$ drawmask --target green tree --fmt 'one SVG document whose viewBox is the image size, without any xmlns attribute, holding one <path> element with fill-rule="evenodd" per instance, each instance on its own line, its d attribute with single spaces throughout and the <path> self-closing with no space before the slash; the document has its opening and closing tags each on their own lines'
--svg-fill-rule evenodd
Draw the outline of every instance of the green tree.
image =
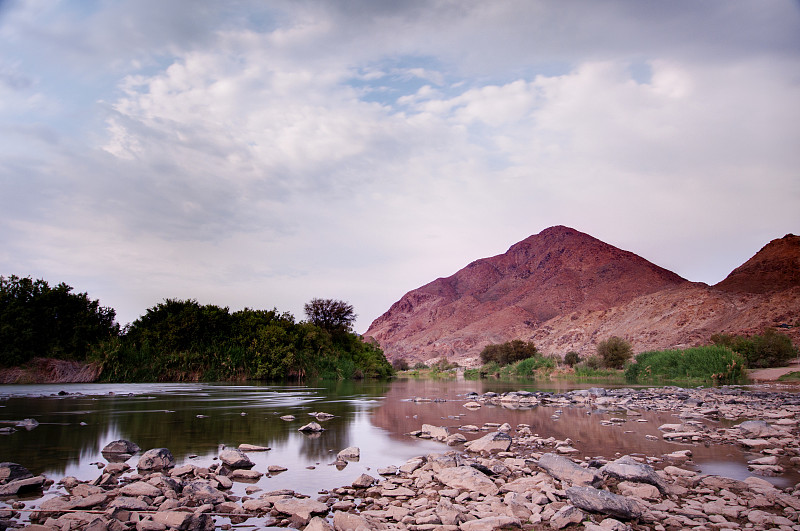
<svg viewBox="0 0 800 531">
<path fill-rule="evenodd" d="M 626 362 L 631 359 L 633 354 L 631 344 L 625 340 L 617 336 L 613 336 L 600 342 L 597 347 L 597 354 L 601 359 L 604 367 L 608 368 L 619 369 L 623 368 Z"/>
<path fill-rule="evenodd" d="M 332 333 L 339 332 L 348 332 L 352 330 L 352 326 L 357 316 L 352 305 L 344 301 L 331 299 L 326 299 L 314 298 L 304 305 L 304 310 L 309 322 Z"/>
<path fill-rule="evenodd" d="M 115 323 L 115 311 L 111 308 L 100 306 L 99 301 L 90 299 L 86 293 L 72 293 L 73 288 L 62 282 L 52 288 L 44 279 L 33 280 L 12 275 L 8 277 L 0 276 L 0 365 L 9 366 L 21 365 L 34 357 L 50 357 L 64 359 L 84 360 L 94 344 L 118 336 L 120 327 Z"/>
<path fill-rule="evenodd" d="M 743 356 L 747 363 L 748 367 L 754 368 L 773 367 L 786 365 L 789 360 L 798 355 L 798 349 L 793 346 L 790 338 L 771 329 L 766 329 L 762 334 L 749 337 L 726 334 L 716 334 L 710 337 L 713 344 L 727 347 Z"/>
<path fill-rule="evenodd" d="M 572 367 L 581 361 L 580 355 L 574 351 L 570 351 L 565 355 L 564 359 L 564 363 L 570 367 Z"/>
<path fill-rule="evenodd" d="M 480 353 L 480 359 L 482 364 L 486 364 L 490 362 L 495 362 L 502 366 L 510 364 L 525 359 L 541 355 L 533 342 L 527 342 L 517 339 L 501 344 L 491 344 L 486 346 Z"/>
</svg>

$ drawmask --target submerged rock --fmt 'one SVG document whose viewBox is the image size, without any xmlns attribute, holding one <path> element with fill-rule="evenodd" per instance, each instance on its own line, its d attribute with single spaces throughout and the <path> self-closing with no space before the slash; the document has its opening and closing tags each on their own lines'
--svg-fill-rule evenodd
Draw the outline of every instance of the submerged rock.
<svg viewBox="0 0 800 531">
<path fill-rule="evenodd" d="M 317 422 L 311 422 L 299 428 L 298 431 L 305 432 L 314 433 L 318 433 L 323 431 L 326 429 L 321 427 Z"/>
</svg>

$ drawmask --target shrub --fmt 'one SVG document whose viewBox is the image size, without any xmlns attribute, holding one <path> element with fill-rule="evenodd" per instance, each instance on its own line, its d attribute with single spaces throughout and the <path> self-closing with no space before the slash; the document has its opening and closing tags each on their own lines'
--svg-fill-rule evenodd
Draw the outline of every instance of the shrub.
<svg viewBox="0 0 800 531">
<path fill-rule="evenodd" d="M 409 365 L 407 359 L 402 357 L 401 358 L 397 358 L 392 361 L 392 367 L 397 371 L 404 371 L 409 369 Z"/>
<path fill-rule="evenodd" d="M 578 353 L 574 351 L 570 351 L 565 355 L 564 359 L 564 363 L 569 366 L 573 367 L 581 361 L 580 357 Z"/>
<path fill-rule="evenodd" d="M 541 355 L 533 342 L 525 342 L 521 340 L 512 340 L 512 341 L 500 344 L 491 344 L 486 346 L 480 353 L 480 359 L 482 364 L 486 364 L 493 361 L 501 365 L 507 365 L 528 358 Z"/>
<path fill-rule="evenodd" d="M 749 337 L 724 334 L 716 334 L 711 337 L 711 341 L 716 345 L 724 346 L 742 355 L 745 359 L 749 367 L 758 368 L 780 366 L 786 365 L 789 360 L 798 355 L 797 349 L 793 346 L 789 337 L 772 329 L 767 329 L 762 334 Z"/>
<path fill-rule="evenodd" d="M 626 379 L 633 382 L 641 380 L 700 380 L 712 383 L 740 383 L 746 381 L 746 373 L 745 362 L 742 356 L 726 347 L 716 345 L 691 348 L 682 350 L 649 351 L 636 355 L 636 362 L 628 365 L 625 372 Z"/>
<path fill-rule="evenodd" d="M 585 359 L 583 363 L 584 366 L 590 369 L 595 370 L 599 369 L 602 365 L 602 361 L 598 355 L 592 355 Z"/>
<path fill-rule="evenodd" d="M 424 370 L 429 368 L 427 364 L 421 361 L 418 361 L 413 367 L 414 370 Z"/>
<path fill-rule="evenodd" d="M 601 358 L 603 366 L 609 368 L 619 369 L 623 368 L 625 364 L 632 356 L 632 347 L 630 343 L 617 336 L 613 336 L 601 342 L 597 347 L 597 355 Z"/>
</svg>

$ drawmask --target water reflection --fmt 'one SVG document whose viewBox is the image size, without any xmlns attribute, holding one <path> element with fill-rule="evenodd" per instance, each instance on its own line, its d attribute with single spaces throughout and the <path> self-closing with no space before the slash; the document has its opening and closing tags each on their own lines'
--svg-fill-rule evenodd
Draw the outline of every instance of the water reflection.
<svg viewBox="0 0 800 531">
<path fill-rule="evenodd" d="M 611 452 L 658 455 L 682 448 L 691 448 L 702 471 L 746 478 L 746 455 L 736 448 L 711 448 L 664 442 L 656 427 L 676 420 L 671 415 L 646 412 L 619 425 L 605 426 L 599 421 L 613 414 L 574 408 L 540 407 L 516 410 L 488 406 L 473 412 L 462 407 L 468 392 L 542 389 L 542 382 L 526 383 L 467 381 L 400 380 L 392 382 L 330 382 L 313 386 L 198 384 L 80 384 L 53 386 L 0 386 L 0 419 L 35 418 L 40 424 L 36 429 L 0 436 L 0 460 L 11 460 L 55 479 L 71 474 L 81 479 L 94 479 L 100 471 L 89 463 L 105 460 L 99 452 L 108 442 L 122 438 L 136 442 L 141 448 L 168 447 L 180 465 L 188 461 L 205 467 L 213 462 L 221 445 L 234 446 L 243 443 L 272 447 L 268 452 L 249 454 L 260 472 L 272 464 L 284 465 L 290 470 L 258 481 L 263 489 L 292 488 L 312 495 L 317 490 L 346 484 L 365 471 L 375 475 L 375 467 L 398 464 L 415 455 L 449 450 L 440 443 L 413 439 L 405 435 L 425 423 L 449 426 L 454 432 L 460 425 L 502 422 L 530 424 L 533 432 L 562 439 L 569 437 L 585 455 L 612 457 Z M 338 451 L 349 446 L 360 446 L 362 458 L 341 471 L 330 465 Z M 315 419 L 308 414 L 319 411 L 335 415 L 331 420 L 319 422 L 326 430 L 318 437 L 303 435 L 297 428 Z M 412 402 L 413 397 L 444 398 L 446 402 Z M 278 417 L 289 414 L 297 417 L 288 423 Z M 484 433 L 464 433 L 470 440 Z M 60 390 L 70 394 L 58 396 Z"/>
</svg>

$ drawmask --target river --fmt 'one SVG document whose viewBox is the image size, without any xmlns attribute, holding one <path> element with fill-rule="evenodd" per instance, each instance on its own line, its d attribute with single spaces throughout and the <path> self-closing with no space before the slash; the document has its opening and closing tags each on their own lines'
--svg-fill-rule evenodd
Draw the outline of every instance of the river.
<svg viewBox="0 0 800 531">
<path fill-rule="evenodd" d="M 213 464 L 221 448 L 245 443 L 271 447 L 269 451 L 248 454 L 258 470 L 264 473 L 269 465 L 282 465 L 289 470 L 259 479 L 257 486 L 266 491 L 288 488 L 312 496 L 321 490 L 348 484 L 364 472 L 377 476 L 376 468 L 404 463 L 409 457 L 454 449 L 438 442 L 407 436 L 425 423 L 449 427 L 452 434 L 465 424 L 481 426 L 487 422 L 530 425 L 533 432 L 545 437 L 570 438 L 583 455 L 611 458 L 626 454 L 659 455 L 688 447 L 693 451 L 695 465 L 701 472 L 743 479 L 749 475 L 745 462 L 753 456 L 733 446 L 708 447 L 663 441 L 658 425 L 677 422 L 671 414 L 643 411 L 642 415 L 617 425 L 600 424 L 610 414 L 595 414 L 584 408 L 559 408 L 544 406 L 518 410 L 486 406 L 474 412 L 463 407 L 468 392 L 523 390 L 565 391 L 583 386 L 570 383 L 400 379 L 390 382 L 361 381 L 321 382 L 316 385 L 222 384 L 200 383 L 144 384 L 73 384 L 0 386 L 0 422 L 11 423 L 30 417 L 40 424 L 31 430 L 19 428 L 9 435 L 0 435 L 0 461 L 17 462 L 34 472 L 57 480 L 68 475 L 89 481 L 101 474 L 97 464 L 106 462 L 99 451 L 112 440 L 129 439 L 145 449 L 169 447 L 178 465 L 192 463 L 202 467 Z M 362 457 L 341 470 L 331 465 L 338 451 L 350 446 L 360 447 Z M 312 420 L 314 412 L 330 413 L 335 417 L 321 423 L 325 431 L 317 435 L 305 435 L 297 429 Z M 768 479 L 783 487 L 797 481 L 793 475 Z M 442 402 L 414 402 L 413 397 L 440 398 Z M 486 431 L 464 434 L 469 440 L 482 436 Z M 234 491 L 241 495 L 246 487 L 238 483 Z M 292 422 L 279 419 L 287 414 L 297 417 Z M 135 456 L 127 462 L 134 468 L 139 456 Z M 722 421 L 720 428 L 733 423 Z"/>
</svg>

